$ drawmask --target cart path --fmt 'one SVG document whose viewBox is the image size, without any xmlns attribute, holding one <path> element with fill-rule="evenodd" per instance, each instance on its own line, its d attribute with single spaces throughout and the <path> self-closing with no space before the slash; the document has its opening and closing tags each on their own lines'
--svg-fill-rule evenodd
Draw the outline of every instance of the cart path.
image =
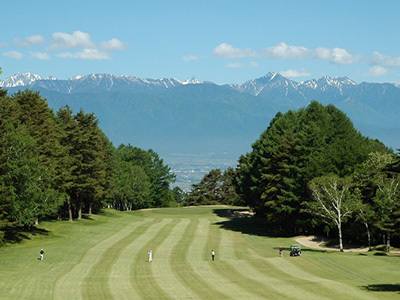
<svg viewBox="0 0 400 300">
<path fill-rule="evenodd" d="M 309 248 L 316 249 L 325 250 L 339 251 L 341 250 L 337 247 L 325 247 L 320 245 L 325 242 L 327 242 L 322 238 L 320 238 L 316 236 L 300 236 L 295 239 L 298 243 L 304 246 Z M 345 247 L 343 252 L 366 252 L 370 249 L 367 247 L 363 247 L 353 248 Z"/>
</svg>

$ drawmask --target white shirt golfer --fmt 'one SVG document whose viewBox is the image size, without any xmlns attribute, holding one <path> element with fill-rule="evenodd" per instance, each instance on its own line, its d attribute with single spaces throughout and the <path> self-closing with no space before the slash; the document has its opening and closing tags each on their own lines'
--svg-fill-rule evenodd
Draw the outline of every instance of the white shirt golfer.
<svg viewBox="0 0 400 300">
<path fill-rule="evenodd" d="M 151 249 L 148 253 L 149 262 L 152 262 L 152 252 Z"/>
</svg>

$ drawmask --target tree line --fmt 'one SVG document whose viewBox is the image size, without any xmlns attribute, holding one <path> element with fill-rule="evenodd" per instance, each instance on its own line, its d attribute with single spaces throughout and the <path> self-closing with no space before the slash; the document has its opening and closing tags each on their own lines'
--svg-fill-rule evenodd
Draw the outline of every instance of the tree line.
<svg viewBox="0 0 400 300">
<path fill-rule="evenodd" d="M 82 218 L 82 213 L 94 213 L 107 206 L 122 210 L 169 206 L 175 203 L 175 195 L 169 185 L 175 181 L 175 176 L 155 151 L 122 144 L 115 148 L 98 126 L 99 121 L 93 113 L 85 113 L 82 109 L 76 114 L 67 106 L 61 108 L 55 113 L 48 106 L 46 100 L 41 97 L 39 93 L 28 90 L 18 92 L 10 97 L 5 89 L 0 89 L 0 243 L 7 238 L 8 231 L 20 227 L 30 227 L 38 223 L 40 219 L 47 218 L 69 219 Z"/>
<path fill-rule="evenodd" d="M 389 250 L 391 240 L 400 245 L 400 237 L 398 233 L 400 222 L 400 190 L 399 186 L 400 156 L 395 154 L 379 141 L 362 136 L 354 127 L 350 119 L 341 111 L 332 105 L 324 106 L 314 100 L 306 108 L 276 114 L 269 126 L 252 145 L 252 151 L 240 156 L 236 169 L 227 171 L 230 176 L 222 176 L 221 170 L 213 170 L 206 174 L 200 183 L 194 185 L 187 196 L 186 203 L 192 205 L 216 203 L 247 205 L 270 226 L 281 232 L 292 234 L 322 233 L 338 237 L 341 250 L 343 235 L 349 240 L 368 243 L 370 245 L 384 242 Z M 222 192 L 228 188 L 230 193 Z"/>
</svg>

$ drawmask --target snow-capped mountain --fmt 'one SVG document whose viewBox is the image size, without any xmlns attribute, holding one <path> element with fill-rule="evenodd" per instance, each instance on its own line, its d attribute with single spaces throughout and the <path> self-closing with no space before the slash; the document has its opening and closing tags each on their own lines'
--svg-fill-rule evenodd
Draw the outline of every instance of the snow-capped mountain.
<svg viewBox="0 0 400 300">
<path fill-rule="evenodd" d="M 265 89 L 273 89 L 281 87 L 287 88 L 290 87 L 296 87 L 297 83 L 286 78 L 281 75 L 281 74 L 273 72 L 269 72 L 263 77 L 247 81 L 243 84 L 231 85 L 232 88 L 236 89 L 241 92 L 246 93 L 257 96 Z"/>
<path fill-rule="evenodd" d="M 107 136 L 116 144 L 131 142 L 144 148 L 149 147 L 165 152 L 188 152 L 193 153 L 213 151 L 243 153 L 267 126 L 276 113 L 307 106 L 311 100 L 316 100 L 325 105 L 332 104 L 344 111 L 362 133 L 382 141 L 395 149 L 400 148 L 400 85 L 362 82 L 358 84 L 346 77 L 331 78 L 327 76 L 302 82 L 296 82 L 286 78 L 279 73 L 269 72 L 265 76 L 247 81 L 241 84 L 218 85 L 193 78 L 186 80 L 180 80 L 172 78 L 150 79 L 122 75 L 98 74 L 79 76 L 64 80 L 57 80 L 53 78 L 43 78 L 34 74 L 17 74 L 0 82 L 0 87 L 7 88 L 9 95 L 24 87 L 40 92 L 42 97 L 46 98 L 50 106 L 56 110 L 67 103 L 74 111 L 82 108 L 88 112 L 94 112 Z"/>
<path fill-rule="evenodd" d="M 6 79 L 0 82 L 0 87 L 8 88 L 21 87 L 37 87 L 59 92 L 68 93 L 99 90 L 114 91 L 139 91 L 169 88 L 182 85 L 193 84 L 202 84 L 203 82 L 195 78 L 193 78 L 181 81 L 173 78 L 147 79 L 132 76 L 105 74 L 92 74 L 83 76 L 78 75 L 66 80 L 58 80 L 54 77 L 43 78 L 35 74 L 27 73 L 25 74 L 17 74 Z"/>
<path fill-rule="evenodd" d="M 27 86 L 31 84 L 35 81 L 38 80 L 43 80 L 41 79 L 43 78 L 38 75 L 30 73 L 26 73 L 22 74 L 18 73 L 2 81 L 0 81 L 0 87 L 10 88 L 11 87 L 23 86 Z"/>
</svg>

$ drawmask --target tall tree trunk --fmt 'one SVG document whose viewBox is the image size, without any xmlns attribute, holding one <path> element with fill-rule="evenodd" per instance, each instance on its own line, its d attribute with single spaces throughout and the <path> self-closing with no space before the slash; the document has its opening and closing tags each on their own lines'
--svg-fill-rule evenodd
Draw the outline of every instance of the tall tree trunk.
<svg viewBox="0 0 400 300">
<path fill-rule="evenodd" d="M 94 204 L 90 203 L 89 206 L 89 212 L 87 213 L 92 214 L 92 205 Z"/>
<path fill-rule="evenodd" d="M 367 232 L 368 244 L 369 251 L 373 250 L 372 249 L 371 246 L 371 238 L 369 228 L 368 223 L 365 222 L 364 224 L 366 228 Z"/>
<path fill-rule="evenodd" d="M 39 219 L 37 215 L 35 218 L 35 225 L 39 225 Z"/>
<path fill-rule="evenodd" d="M 340 222 L 336 225 L 338 226 L 339 239 L 339 243 L 340 251 L 342 252 L 345 250 L 343 250 L 342 235 L 341 227 L 341 223 Z"/>
<path fill-rule="evenodd" d="M 81 220 L 82 218 L 82 203 L 83 202 L 79 201 L 78 206 L 78 220 Z"/>
<path fill-rule="evenodd" d="M 388 231 L 387 235 L 386 246 L 386 252 L 390 252 L 390 234 Z"/>
<path fill-rule="evenodd" d="M 72 210 L 71 200 L 69 198 L 68 203 L 68 207 L 69 221 L 73 222 L 71 221 L 73 221 L 73 217 Z"/>
</svg>

